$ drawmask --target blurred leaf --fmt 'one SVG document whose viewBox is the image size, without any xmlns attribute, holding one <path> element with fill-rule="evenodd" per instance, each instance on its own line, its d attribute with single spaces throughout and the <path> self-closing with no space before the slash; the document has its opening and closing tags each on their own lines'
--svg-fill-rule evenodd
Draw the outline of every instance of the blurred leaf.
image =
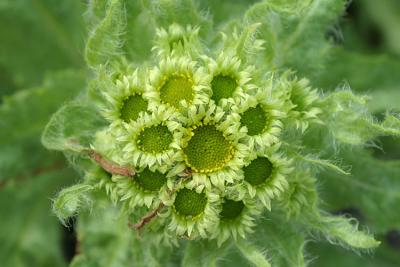
<svg viewBox="0 0 400 267">
<path fill-rule="evenodd" d="M 262 248 L 267 251 L 268 258 L 271 258 L 271 265 L 273 266 L 288 267 L 295 266 L 299 267 L 306 266 L 306 262 L 304 256 L 305 241 L 304 237 L 294 224 L 286 220 L 282 215 L 273 212 L 271 213 L 267 213 L 264 218 L 258 222 L 255 232 L 252 236 L 259 246 L 267 246 Z M 286 222 L 282 224 L 277 224 L 276 221 Z M 267 242 L 264 240 L 270 240 Z"/>
<path fill-rule="evenodd" d="M 51 214 L 51 202 L 50 197 L 62 186 L 66 185 L 75 175 L 71 170 L 63 169 L 65 167 L 60 167 L 60 169 L 51 171 L 44 169 L 39 170 L 37 175 L 24 177 L 24 180 L 15 185 L 8 185 L 1 189 L 0 194 L 0 217 L 2 218 L 0 232 L 1 247 L 0 252 L 0 256 L 1 266 L 6 267 L 54 267 L 66 265 L 61 248 L 60 224 L 58 222 L 56 217 Z"/>
<path fill-rule="evenodd" d="M 57 70 L 69 67 L 80 67 L 84 64 L 81 55 L 85 32 L 83 24 L 82 15 L 84 11 L 84 5 L 81 1 L 75 0 L 68 1 L 38 0 L 17 0 L 13 1 L 6 1 L 0 5 L 0 45 L 0 69 L 6 69 L 5 77 L 0 77 L 0 95 L 11 87 L 24 88 L 40 84 L 46 71 Z"/>
<path fill-rule="evenodd" d="M 16 175 L 25 175 L 30 173 L 32 169 L 42 166 L 50 166 L 55 160 L 59 160 L 54 155 L 43 148 L 40 142 L 40 135 L 51 115 L 63 102 L 72 97 L 80 90 L 84 87 L 84 73 L 77 71 L 61 71 L 48 76 L 41 87 L 23 90 L 13 95 L 4 98 L 4 102 L 0 107 L 0 115 L 1 119 L 0 124 L 0 144 L 2 149 L 0 151 L 0 180 L 8 179 Z"/>
<path fill-rule="evenodd" d="M 398 262 L 387 259 L 381 257 L 379 247 L 375 253 L 368 255 L 357 255 L 352 251 L 348 250 L 348 251 L 341 249 L 341 248 L 319 243 L 317 244 L 312 243 L 308 245 L 309 251 L 312 255 L 319 255 L 312 259 L 309 267 L 338 267 L 336 266 L 344 267 L 398 267 Z M 400 260 L 400 257 L 397 259 Z"/>
<path fill-rule="evenodd" d="M 346 208 L 353 207 L 358 209 L 362 216 L 361 220 L 362 224 L 367 225 L 374 233 L 384 233 L 389 230 L 400 228 L 400 213 L 397 212 L 400 201 L 400 181 L 399 177 L 400 169 L 400 161 L 383 161 L 375 159 L 366 151 L 362 151 L 358 149 L 352 149 L 341 153 L 340 156 L 353 167 L 351 173 L 355 176 L 343 176 L 333 172 L 324 172 L 319 176 L 322 180 L 320 189 L 322 200 L 323 198 L 330 211 L 337 211 Z"/>
<path fill-rule="evenodd" d="M 326 36 L 326 32 L 333 27 L 339 16 L 343 13 L 346 4 L 346 0 L 327 0 L 305 1 L 293 0 L 287 1 L 276 0 L 272 1 L 262 1 L 252 6 L 246 13 L 243 21 L 250 24 L 260 22 L 264 24 L 260 27 L 260 35 L 266 42 L 265 61 L 270 64 L 272 69 L 281 68 L 291 68 L 299 72 L 300 76 L 306 76 L 312 78 L 317 75 L 317 71 L 324 65 L 324 59 L 327 55 L 331 47 L 331 43 Z"/>
<path fill-rule="evenodd" d="M 378 90 L 382 92 L 389 90 L 399 91 L 399 76 L 397 75 L 400 71 L 400 60 L 385 54 L 370 54 L 351 51 L 347 51 L 339 47 L 333 50 L 327 67 L 315 81 L 316 85 L 328 89 L 335 89 L 341 82 L 346 81 L 350 85 L 353 90 L 357 91 L 372 92 Z"/>
</svg>

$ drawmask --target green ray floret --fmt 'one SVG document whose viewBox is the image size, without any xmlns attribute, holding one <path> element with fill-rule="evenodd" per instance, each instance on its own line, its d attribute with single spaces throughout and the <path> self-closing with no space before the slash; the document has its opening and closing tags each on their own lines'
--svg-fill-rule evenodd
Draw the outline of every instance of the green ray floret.
<svg viewBox="0 0 400 267">
<path fill-rule="evenodd" d="M 247 197 L 243 198 L 240 197 L 234 187 L 228 187 L 225 191 L 220 206 L 218 223 L 211 237 L 213 239 L 217 239 L 218 246 L 220 245 L 231 237 L 232 237 L 236 240 L 238 236 L 245 238 L 246 233 L 251 233 L 252 229 L 255 225 L 254 219 L 262 212 L 263 207 L 259 205 L 256 205 L 256 201 Z"/>
<path fill-rule="evenodd" d="M 205 56 L 202 57 L 205 63 L 207 72 L 209 76 L 210 97 L 214 103 L 219 105 L 225 109 L 236 103 L 238 97 L 244 92 L 254 87 L 252 84 L 249 84 L 254 67 L 250 66 L 243 69 L 241 66 L 241 62 L 238 58 L 228 51 L 225 51 L 220 53 L 216 60 Z"/>
<path fill-rule="evenodd" d="M 156 30 L 156 39 L 155 41 L 156 45 L 151 49 L 156 52 L 158 58 L 168 57 L 170 55 L 177 55 L 194 54 L 200 50 L 200 43 L 198 37 L 199 27 L 193 27 L 189 25 L 183 27 L 179 25 L 174 23 L 169 26 L 168 29 L 160 28 Z"/>
<path fill-rule="evenodd" d="M 164 197 L 163 202 L 169 207 L 167 212 L 165 214 L 161 214 L 162 217 L 170 217 L 170 223 L 168 227 L 170 230 L 181 236 L 185 235 L 191 238 L 194 238 L 200 235 L 202 237 L 206 237 L 208 232 L 213 229 L 218 219 L 216 207 L 219 197 L 216 193 L 206 190 L 202 187 L 189 187 L 186 185 L 181 185 L 173 195 Z"/>
<path fill-rule="evenodd" d="M 226 183 L 233 183 L 238 177 L 237 173 L 243 165 L 244 159 L 249 152 L 247 146 L 238 141 L 244 135 L 239 130 L 239 124 L 233 115 L 223 111 L 221 107 L 217 107 L 211 103 L 206 106 L 192 106 L 181 123 L 186 126 L 186 132 L 180 144 L 182 148 L 181 152 L 187 167 L 189 167 L 193 173 L 192 178 L 188 183 L 193 186 L 201 184 L 206 186 L 207 188 L 211 188 L 211 184 L 222 189 Z"/>
<path fill-rule="evenodd" d="M 138 118 L 138 120 L 126 125 L 126 133 L 119 137 L 118 141 L 124 144 L 123 150 L 124 160 L 127 163 L 140 168 L 151 167 L 156 165 L 164 171 L 165 171 L 171 167 L 175 161 L 182 161 L 177 150 L 180 149 L 178 142 L 182 137 L 184 130 L 181 124 L 177 122 L 176 113 L 174 110 L 166 108 L 162 106 L 150 113 L 146 113 Z"/>
<path fill-rule="evenodd" d="M 160 195 L 168 191 L 167 184 L 167 179 L 166 174 L 162 172 L 159 168 L 147 168 L 139 169 L 134 177 L 128 177 L 116 175 L 112 176 L 113 185 L 117 190 L 120 200 L 126 202 L 129 209 L 133 209 L 136 207 L 140 207 L 145 206 L 149 208 L 154 208 L 158 206 L 161 200 Z"/>
<path fill-rule="evenodd" d="M 282 104 L 279 100 L 273 98 L 271 92 L 271 79 L 269 79 L 263 87 L 257 89 L 254 95 L 246 94 L 242 94 L 237 105 L 233 106 L 232 109 L 238 114 L 241 127 L 240 131 L 246 132 L 245 142 L 251 147 L 257 150 L 262 149 L 275 143 L 279 142 L 279 136 L 283 125 L 280 119 L 284 117 L 284 113 L 279 110 Z"/>
<path fill-rule="evenodd" d="M 107 102 L 106 105 L 102 110 L 104 117 L 110 122 L 112 126 L 117 126 L 123 123 L 128 123 L 137 119 L 141 113 L 148 111 L 148 99 L 145 90 L 145 85 L 141 81 L 138 68 L 131 75 L 122 75 L 109 90 L 104 92 L 103 94 Z"/>
<path fill-rule="evenodd" d="M 290 161 L 281 156 L 277 151 L 281 145 L 277 144 L 271 147 L 267 148 L 262 151 L 254 151 L 247 160 L 242 172 L 245 187 L 238 186 L 239 195 L 243 196 L 248 194 L 251 198 L 257 197 L 264 206 L 270 209 L 271 201 L 272 199 L 277 197 L 286 189 L 288 184 L 286 177 L 292 170 L 290 166 Z"/>
<path fill-rule="evenodd" d="M 280 77 L 278 85 L 275 91 L 275 97 L 285 101 L 284 109 L 287 114 L 287 119 L 288 123 L 293 123 L 296 128 L 301 130 L 304 132 L 308 127 L 310 122 L 315 123 L 322 123 L 318 117 L 318 116 L 322 111 L 318 106 L 318 101 L 320 98 L 316 89 L 311 88 L 307 79 L 299 79 L 292 74 L 294 73 L 287 71 Z"/>
<path fill-rule="evenodd" d="M 149 82 L 147 86 L 147 91 L 150 99 L 149 108 L 152 110 L 162 105 L 173 108 L 179 111 L 183 111 L 193 104 L 204 104 L 208 102 L 208 95 L 206 92 L 207 86 L 207 77 L 202 68 L 197 67 L 197 62 L 193 61 L 190 57 L 182 57 L 168 57 L 160 60 L 159 66 L 150 70 L 149 75 Z"/>
</svg>

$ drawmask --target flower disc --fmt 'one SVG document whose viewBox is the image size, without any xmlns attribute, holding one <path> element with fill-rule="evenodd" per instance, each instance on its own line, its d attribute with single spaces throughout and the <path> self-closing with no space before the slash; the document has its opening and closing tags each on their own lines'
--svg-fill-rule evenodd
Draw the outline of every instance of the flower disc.
<svg viewBox="0 0 400 267">
<path fill-rule="evenodd" d="M 232 220 L 238 217 L 242 212 L 244 208 L 244 204 L 243 201 L 236 201 L 228 199 L 225 199 L 222 205 L 222 210 L 220 214 L 220 218 L 223 220 Z"/>
<path fill-rule="evenodd" d="M 204 173 L 216 171 L 224 167 L 224 165 L 232 159 L 234 152 L 234 148 L 230 141 L 225 138 L 222 132 L 218 130 L 215 125 L 209 124 L 211 125 L 203 125 L 196 127 L 192 130 L 192 136 L 184 150 L 186 162 L 194 171 Z"/>
<path fill-rule="evenodd" d="M 177 213 L 178 213 L 183 216 L 190 216 L 194 217 L 202 213 L 205 209 L 205 207 L 207 203 L 207 198 L 205 194 L 206 193 L 198 193 L 194 190 L 186 189 L 188 188 L 184 188 L 180 190 L 177 193 L 174 203 L 174 207 Z"/>
<path fill-rule="evenodd" d="M 273 170 L 273 166 L 269 159 L 264 157 L 259 157 L 252 161 L 248 166 L 244 167 L 244 179 L 249 183 L 254 186 L 260 185 L 261 184 L 265 182 L 271 175 Z"/>
<path fill-rule="evenodd" d="M 144 128 L 138 137 L 137 142 L 138 147 L 144 152 L 153 153 L 159 153 L 165 151 L 169 149 L 169 145 L 173 142 L 173 136 L 166 126 L 162 125 L 158 125 Z"/>
<path fill-rule="evenodd" d="M 138 117 L 140 112 L 142 111 L 146 111 L 148 106 L 148 102 L 140 95 L 135 94 L 127 98 L 123 101 L 122 106 L 120 110 L 120 118 L 126 122 L 128 122 L 131 120 L 136 120 Z"/>
<path fill-rule="evenodd" d="M 260 105 L 255 106 L 257 107 L 247 109 L 247 110 L 240 115 L 241 116 L 241 120 L 240 121 L 243 126 L 246 126 L 248 131 L 247 134 L 251 136 L 256 135 L 262 133 L 266 126 L 267 122 L 267 117 L 265 112 L 261 107 Z"/>
<path fill-rule="evenodd" d="M 160 97 L 161 101 L 174 107 L 178 109 L 180 101 L 184 100 L 188 103 L 191 103 L 194 97 L 193 82 L 190 78 L 182 75 L 171 76 L 160 88 Z"/>
<path fill-rule="evenodd" d="M 153 192 L 157 191 L 166 183 L 166 179 L 165 175 L 157 171 L 153 172 L 146 168 L 141 172 L 136 174 L 134 178 L 135 182 L 144 190 L 146 191 Z"/>
<path fill-rule="evenodd" d="M 221 75 L 222 74 L 215 76 L 211 82 L 212 93 L 212 97 L 211 97 L 217 104 L 221 98 L 228 98 L 232 97 L 234 92 L 236 89 L 238 85 L 236 81 L 236 80 L 229 76 Z"/>
</svg>

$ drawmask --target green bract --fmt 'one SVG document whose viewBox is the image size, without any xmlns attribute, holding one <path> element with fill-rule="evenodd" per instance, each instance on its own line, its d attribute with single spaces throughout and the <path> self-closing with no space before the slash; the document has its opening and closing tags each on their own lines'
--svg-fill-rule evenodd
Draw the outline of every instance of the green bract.
<svg viewBox="0 0 400 267">
<path fill-rule="evenodd" d="M 387 119 L 378 124 L 366 110 L 365 100 L 344 89 L 323 95 L 322 90 L 313 89 L 307 78 L 298 78 L 293 71 L 270 65 L 287 59 L 283 56 L 272 61 L 268 59 L 274 56 L 270 46 L 276 41 L 272 35 L 274 20 L 263 21 L 263 14 L 269 12 L 280 1 L 260 2 L 246 13 L 244 21 L 233 22 L 219 28 L 222 32 L 216 32 L 199 13 L 180 14 L 185 20 L 174 16 L 181 8 L 178 1 L 158 1 L 142 5 L 153 5 L 151 11 L 161 10 L 152 23 L 142 27 L 163 26 L 151 31 L 153 47 L 138 47 L 123 40 L 126 19 L 123 4 L 117 0 L 111 0 L 101 22 L 89 38 L 86 53 L 86 59 L 95 76 L 89 85 L 88 94 L 75 105 L 94 108 L 93 116 L 101 115 L 107 123 L 80 131 L 78 126 L 71 137 L 68 130 L 69 121 L 62 116 L 69 105 L 54 115 L 44 133 L 43 142 L 49 148 L 63 150 L 70 156 L 79 158 L 84 178 L 81 183 L 61 191 L 53 207 L 60 219 L 77 214 L 82 206 L 97 201 L 88 196 L 96 190 L 104 190 L 111 201 L 121 209 L 122 213 L 131 219 L 130 224 L 138 230 L 145 229 L 142 238 L 153 245 L 189 242 L 215 242 L 218 247 L 233 241 L 245 257 L 257 266 L 270 266 L 263 254 L 247 241 L 266 231 L 263 227 L 266 221 L 278 227 L 288 225 L 288 229 L 298 229 L 294 235 L 299 242 L 293 245 L 291 240 L 281 240 L 277 232 L 274 237 L 262 236 L 264 244 L 282 251 L 294 249 L 304 264 L 303 251 L 309 232 L 319 232 L 331 241 L 357 249 L 375 248 L 380 243 L 345 217 L 329 215 L 319 210 L 317 183 L 321 171 L 349 174 L 335 163 L 325 159 L 336 157 L 339 150 L 345 147 L 359 147 L 381 135 L 400 135 L 400 122 L 396 116 L 388 114 Z M 289 38 L 280 48 L 289 55 L 286 47 L 299 40 Z M 149 56 L 142 59 L 134 52 L 141 49 Z M 98 174 L 100 167 L 111 175 Z M 290 12 L 288 6 L 278 12 Z M 92 160 L 90 164 L 83 159 L 89 156 Z M 131 54 L 125 55 L 122 49 L 128 49 Z M 127 226 L 126 234 L 131 236 L 131 231 Z"/>
</svg>

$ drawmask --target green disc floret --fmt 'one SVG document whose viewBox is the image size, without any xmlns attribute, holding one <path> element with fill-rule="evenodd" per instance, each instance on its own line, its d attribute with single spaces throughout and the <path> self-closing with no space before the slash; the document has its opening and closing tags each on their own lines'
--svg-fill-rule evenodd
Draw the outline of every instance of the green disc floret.
<svg viewBox="0 0 400 267">
<path fill-rule="evenodd" d="M 244 172 L 244 179 L 249 183 L 254 186 L 260 185 L 261 184 L 265 182 L 271 175 L 273 170 L 273 166 L 269 159 L 264 157 L 259 157 L 254 160 L 247 166 L 243 168 Z"/>
<path fill-rule="evenodd" d="M 247 110 L 240 115 L 241 117 L 241 125 L 246 126 L 248 130 L 247 134 L 251 136 L 259 134 L 263 132 L 266 127 L 267 123 L 267 117 L 265 112 L 260 105 L 255 106 L 257 107 L 247 109 Z"/>
<path fill-rule="evenodd" d="M 221 220 L 232 220 L 238 217 L 242 212 L 244 208 L 244 204 L 243 201 L 235 201 L 230 199 L 226 199 L 225 197 L 223 204 L 222 205 L 222 211 L 220 212 L 220 216 Z"/>
<path fill-rule="evenodd" d="M 211 82 L 212 96 L 211 98 L 217 103 L 218 103 L 220 99 L 225 98 L 229 98 L 233 96 L 233 94 L 236 89 L 238 85 L 235 79 L 229 76 L 221 75 L 222 74 L 215 76 Z"/>
<path fill-rule="evenodd" d="M 177 213 L 183 216 L 190 216 L 194 217 L 201 214 L 205 209 L 206 204 L 207 202 L 207 198 L 205 194 L 206 193 L 198 193 L 194 190 L 186 189 L 188 188 L 184 188 L 180 190 L 177 193 L 174 203 L 174 208 Z"/>
<path fill-rule="evenodd" d="M 176 108 L 179 108 L 179 102 L 185 99 L 187 103 L 191 103 L 194 97 L 193 83 L 192 79 L 186 76 L 182 75 L 173 75 L 166 80 L 160 89 L 160 98 L 162 102 L 170 105 Z"/>
<path fill-rule="evenodd" d="M 160 125 L 153 126 L 145 128 L 142 130 L 137 139 L 137 144 L 140 150 L 150 153 L 160 153 L 169 149 L 169 145 L 173 142 L 173 136 L 166 126 L 160 124 Z"/>
<path fill-rule="evenodd" d="M 192 132 L 192 136 L 187 145 L 183 150 L 185 155 L 186 162 L 189 167 L 196 172 L 205 173 L 216 171 L 224 167 L 226 163 L 232 159 L 235 149 L 231 142 L 227 140 L 221 131 L 217 130 L 216 126 L 212 124 L 207 125 L 201 125 L 193 128 Z"/>
<path fill-rule="evenodd" d="M 155 192 L 159 190 L 166 182 L 166 178 L 165 175 L 157 171 L 153 172 L 146 168 L 141 172 L 136 174 L 134 178 L 134 180 L 144 191 Z"/>
<path fill-rule="evenodd" d="M 138 117 L 140 112 L 142 111 L 146 111 L 148 106 L 148 102 L 140 95 L 135 94 L 135 95 L 130 96 L 123 101 L 120 111 L 120 118 L 126 122 L 128 122 L 131 120 L 136 120 Z"/>
</svg>

